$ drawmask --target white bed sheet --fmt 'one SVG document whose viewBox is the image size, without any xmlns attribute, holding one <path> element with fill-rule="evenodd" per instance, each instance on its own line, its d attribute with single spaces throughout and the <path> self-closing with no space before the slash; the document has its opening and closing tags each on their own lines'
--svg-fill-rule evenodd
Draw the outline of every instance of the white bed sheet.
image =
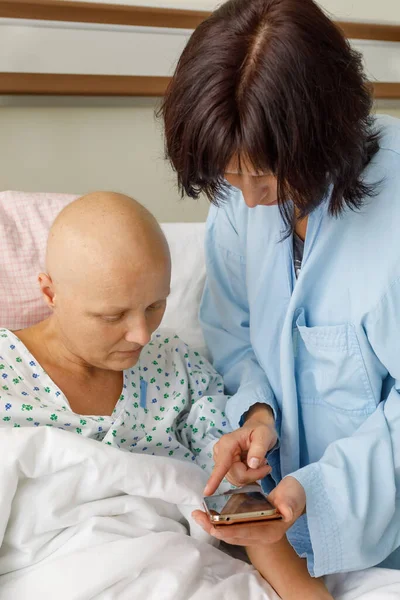
<svg viewBox="0 0 400 600">
<path fill-rule="evenodd" d="M 277 600 L 277 596 L 252 568 L 244 562 L 232 558 L 210 544 L 211 539 L 190 520 L 191 510 L 200 505 L 205 475 L 199 467 L 170 459 L 126 453 L 64 431 L 49 428 L 27 429 L 2 430 L 0 438 L 0 480 L 2 484 L 0 503 L 0 600 L 24 600 L 31 598 L 45 600 L 131 600 L 138 597 L 153 600 Z M 328 578 L 328 583 L 338 600 L 388 600 L 400 597 L 400 572 L 373 569 L 366 572 Z"/>
</svg>

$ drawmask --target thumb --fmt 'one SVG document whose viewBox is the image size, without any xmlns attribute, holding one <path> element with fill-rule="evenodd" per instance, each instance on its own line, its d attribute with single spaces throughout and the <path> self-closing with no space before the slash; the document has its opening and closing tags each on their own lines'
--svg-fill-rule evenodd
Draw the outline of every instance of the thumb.
<svg viewBox="0 0 400 600">
<path fill-rule="evenodd" d="M 303 487 L 295 478 L 288 476 L 281 481 L 278 485 L 271 493 L 268 498 L 270 501 L 278 510 L 282 515 L 285 522 L 293 522 L 305 512 L 306 500 L 305 492 Z"/>
<path fill-rule="evenodd" d="M 274 505 L 282 516 L 285 522 L 290 523 L 294 521 L 294 517 L 295 513 L 291 504 L 287 499 L 284 499 L 276 501 L 274 498 L 272 492 L 268 498 L 270 502 Z"/>
<path fill-rule="evenodd" d="M 249 468 L 254 469 L 264 466 L 266 462 L 265 459 L 270 444 L 269 433 L 268 429 L 265 427 L 259 427 L 253 430 L 251 437 L 250 445 L 247 456 L 247 463 Z"/>
</svg>

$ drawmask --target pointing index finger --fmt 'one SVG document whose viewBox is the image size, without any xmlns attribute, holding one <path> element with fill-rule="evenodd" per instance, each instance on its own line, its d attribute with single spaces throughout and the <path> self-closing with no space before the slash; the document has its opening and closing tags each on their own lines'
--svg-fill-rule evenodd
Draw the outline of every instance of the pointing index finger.
<svg viewBox="0 0 400 600">
<path fill-rule="evenodd" d="M 211 474 L 206 486 L 204 490 L 204 495 L 209 496 L 215 493 L 215 492 L 226 475 L 231 468 L 233 463 L 233 448 L 228 449 L 224 448 L 219 451 L 217 456 L 216 456 L 214 468 Z"/>
</svg>

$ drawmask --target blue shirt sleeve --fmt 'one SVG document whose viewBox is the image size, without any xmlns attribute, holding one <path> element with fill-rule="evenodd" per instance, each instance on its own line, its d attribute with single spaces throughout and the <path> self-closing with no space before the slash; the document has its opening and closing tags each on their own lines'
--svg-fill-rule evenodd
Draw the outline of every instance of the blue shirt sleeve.
<svg viewBox="0 0 400 600">
<path fill-rule="evenodd" d="M 380 564 L 400 546 L 400 355 L 399 351 L 400 333 L 400 280 L 397 280 L 376 307 L 366 315 L 363 324 L 371 346 L 394 383 L 386 399 L 382 400 L 375 411 L 351 437 L 339 440 L 331 444 L 320 461 L 305 467 L 292 474 L 304 487 L 307 498 L 307 518 L 314 556 L 308 556 L 310 571 L 317 577 L 331 573 L 365 569 Z"/>
<path fill-rule="evenodd" d="M 244 255 L 241 251 L 241 243 L 233 222 L 233 217 L 229 212 L 230 200 L 220 208 L 212 207 L 207 221 L 206 247 L 207 280 L 200 311 L 200 318 L 206 342 L 210 351 L 215 368 L 223 376 L 227 393 L 232 396 L 227 405 L 227 415 L 232 427 L 237 429 L 241 424 L 243 415 L 256 403 L 266 403 L 271 407 L 274 413 L 277 430 L 279 435 L 280 420 L 279 409 L 269 382 L 255 355 L 250 341 L 249 312 L 246 285 L 246 264 Z"/>
</svg>

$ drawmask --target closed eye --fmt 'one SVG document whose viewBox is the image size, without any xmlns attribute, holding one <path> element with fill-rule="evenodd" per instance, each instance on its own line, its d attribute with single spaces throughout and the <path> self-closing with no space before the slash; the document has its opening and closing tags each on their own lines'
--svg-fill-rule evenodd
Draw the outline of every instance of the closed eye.
<svg viewBox="0 0 400 600">
<path fill-rule="evenodd" d="M 166 301 L 164 300 L 159 302 L 158 302 L 151 305 L 145 310 L 149 311 L 155 311 L 160 310 L 165 307 Z"/>
<path fill-rule="evenodd" d="M 126 313 L 119 313 L 121 314 L 113 315 L 103 315 L 102 317 L 106 322 L 110 322 L 112 323 L 117 322 L 121 320 L 125 314 Z"/>
</svg>

